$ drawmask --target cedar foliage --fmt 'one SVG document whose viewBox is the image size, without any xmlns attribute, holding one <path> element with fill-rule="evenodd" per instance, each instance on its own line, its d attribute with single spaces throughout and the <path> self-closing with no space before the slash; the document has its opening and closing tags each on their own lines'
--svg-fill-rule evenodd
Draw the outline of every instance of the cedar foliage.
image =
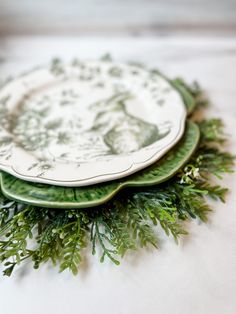
<svg viewBox="0 0 236 314">
<path fill-rule="evenodd" d="M 155 186 L 124 190 L 107 203 L 93 208 L 64 210 L 60 209 L 46 209 L 22 204 L 8 199 L 1 194 L 0 199 L 0 263 L 4 267 L 3 274 L 10 276 L 17 265 L 21 264 L 25 259 L 31 259 L 35 268 L 46 262 L 50 261 L 55 265 L 59 265 L 60 272 L 69 269 L 73 274 L 77 274 L 81 262 L 85 253 L 83 249 L 89 246 L 93 255 L 99 252 L 101 263 L 107 258 L 118 265 L 122 257 L 129 251 L 148 246 L 158 247 L 158 241 L 155 228 L 162 228 L 167 236 L 171 236 L 178 242 L 179 237 L 187 234 L 182 222 L 191 219 L 199 219 L 203 222 L 207 222 L 207 215 L 211 209 L 207 202 L 207 197 L 224 202 L 227 190 L 219 185 L 212 183 L 212 175 L 219 179 L 223 173 L 232 172 L 234 158 L 230 153 L 220 150 L 225 141 L 222 122 L 218 118 L 197 122 L 201 132 L 201 139 L 197 150 L 187 164 L 171 179 L 161 184 Z M 190 118 L 194 119 L 196 111 L 204 107 L 207 103 L 197 83 L 191 88 L 181 81 L 195 99 L 196 105 L 195 111 Z"/>
</svg>

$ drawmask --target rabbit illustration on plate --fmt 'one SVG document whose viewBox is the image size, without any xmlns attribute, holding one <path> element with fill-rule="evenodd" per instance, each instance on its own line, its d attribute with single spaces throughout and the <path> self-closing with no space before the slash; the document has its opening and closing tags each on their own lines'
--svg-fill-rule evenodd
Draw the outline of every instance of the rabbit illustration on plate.
<svg viewBox="0 0 236 314">
<path fill-rule="evenodd" d="M 112 154 L 121 154 L 133 152 L 150 145 L 166 136 L 170 131 L 170 125 L 166 124 L 161 130 L 154 124 L 145 121 L 129 113 L 126 108 L 125 102 L 133 97 L 128 93 L 119 93 L 105 100 L 99 101 L 89 107 L 96 112 L 97 112 L 94 120 L 94 124 L 91 130 L 101 132 L 103 135 L 103 139 Z"/>
</svg>

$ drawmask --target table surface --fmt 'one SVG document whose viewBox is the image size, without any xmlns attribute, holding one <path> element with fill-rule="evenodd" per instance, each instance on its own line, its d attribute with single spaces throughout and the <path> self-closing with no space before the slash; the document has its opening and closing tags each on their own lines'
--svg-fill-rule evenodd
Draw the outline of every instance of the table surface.
<svg viewBox="0 0 236 314">
<path fill-rule="evenodd" d="M 48 264 L 36 271 L 27 264 L 17 270 L 11 278 L 4 277 L 0 279 L 0 295 L 1 313 L 6 314 L 16 313 L 21 314 L 61 313 L 106 314 L 141 314 L 145 313 L 152 314 L 232 314 L 236 313 L 236 201 L 236 174 L 225 176 L 223 184 L 231 189 L 226 204 L 212 203 L 214 210 L 206 224 L 193 221 L 185 225 L 190 234 L 182 239 L 177 247 L 172 238 L 167 238 L 159 230 L 160 240 L 160 250 L 140 250 L 139 252 L 127 254 L 119 267 L 107 262 L 100 264 L 98 257 L 88 257 L 81 267 L 79 274 L 75 277 L 66 272 L 61 274 Z M 205 89 L 213 104 L 206 114 L 222 118 L 225 122 L 227 131 L 231 136 L 227 148 L 236 154 L 236 87 L 236 42 L 234 38 L 222 39 L 177 37 L 136 39 L 126 38 L 112 38 L 40 37 L 9 37 L 0 39 L 0 79 L 9 75 L 18 73 L 35 65 L 46 63 L 51 57 L 58 56 L 67 60 L 75 56 L 83 58 L 96 58 L 107 52 L 111 53 L 115 59 L 123 61 L 133 60 L 157 67 L 171 77 L 182 76 L 189 82 L 196 79 Z"/>
</svg>

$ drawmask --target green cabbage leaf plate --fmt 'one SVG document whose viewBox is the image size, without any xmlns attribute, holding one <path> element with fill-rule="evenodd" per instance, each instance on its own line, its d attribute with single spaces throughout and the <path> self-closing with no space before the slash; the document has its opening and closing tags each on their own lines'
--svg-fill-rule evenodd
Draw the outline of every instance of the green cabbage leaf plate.
<svg viewBox="0 0 236 314">
<path fill-rule="evenodd" d="M 108 201 L 122 189 L 126 187 L 143 187 L 158 184 L 167 180 L 173 176 L 189 159 L 192 155 L 196 148 L 199 140 L 200 134 L 198 126 L 194 123 L 189 121 L 186 124 L 185 134 L 178 144 L 161 159 L 149 167 L 132 175 L 120 180 L 106 182 L 101 184 L 82 187 L 64 187 L 35 183 L 24 181 L 6 173 L 2 172 L 0 177 L 1 183 L 1 188 L 4 195 L 10 199 L 16 200 L 28 204 L 41 207 L 56 208 L 84 208 L 97 206 Z"/>
</svg>

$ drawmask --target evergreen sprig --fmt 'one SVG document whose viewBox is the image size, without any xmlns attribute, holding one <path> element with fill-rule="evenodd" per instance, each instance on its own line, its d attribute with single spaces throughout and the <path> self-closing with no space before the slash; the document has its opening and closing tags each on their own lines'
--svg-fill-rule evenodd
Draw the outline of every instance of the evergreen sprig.
<svg viewBox="0 0 236 314">
<path fill-rule="evenodd" d="M 77 274 L 80 265 L 83 260 L 84 248 L 90 247 L 93 254 L 99 253 L 101 262 L 108 258 L 117 265 L 121 262 L 119 257 L 123 257 L 128 250 L 136 250 L 140 247 L 152 246 L 158 248 L 158 241 L 155 228 L 161 227 L 169 237 L 170 234 L 177 242 L 181 235 L 185 235 L 187 231 L 183 228 L 182 221 L 199 218 L 202 222 L 207 222 L 207 215 L 211 209 L 207 203 L 206 196 L 224 201 L 227 190 L 219 185 L 211 182 L 212 174 L 219 178 L 225 173 L 231 172 L 234 160 L 232 155 L 219 149 L 219 143 L 222 147 L 225 140 L 222 121 L 216 119 L 198 122 L 201 133 L 200 145 L 189 162 L 171 179 L 157 186 L 125 190 L 105 204 L 93 208 L 73 210 L 47 209 L 22 204 L 9 200 L 0 194 L 0 262 L 5 267 L 3 271 L 4 275 L 10 276 L 17 265 L 21 264 L 26 259 L 32 259 L 35 268 L 50 260 L 55 265 L 59 265 L 60 272 L 69 269 L 73 274 Z M 206 103 L 197 84 L 192 88 L 187 87 L 196 100 L 197 108 Z"/>
</svg>

